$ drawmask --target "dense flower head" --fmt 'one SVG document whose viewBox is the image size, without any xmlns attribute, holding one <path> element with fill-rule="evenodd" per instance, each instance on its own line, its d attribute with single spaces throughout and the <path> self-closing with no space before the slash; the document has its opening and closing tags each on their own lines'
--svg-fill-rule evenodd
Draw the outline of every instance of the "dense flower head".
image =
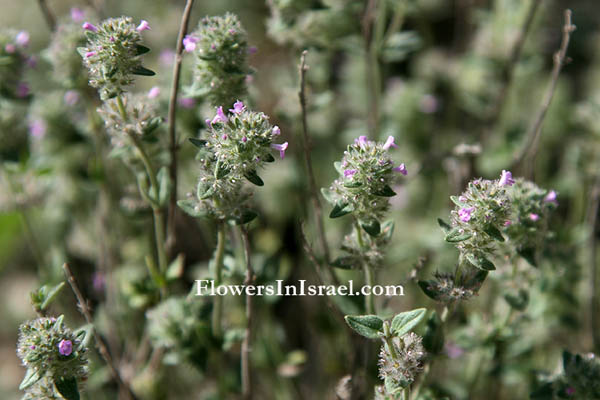
<svg viewBox="0 0 600 400">
<path fill-rule="evenodd" d="M 141 32 L 130 17 L 120 17 L 105 20 L 97 26 L 88 22 L 83 23 L 82 28 L 87 38 L 87 46 L 77 48 L 89 72 L 90 77 L 89 84 L 93 87 L 98 89 L 103 100 L 117 96 L 126 91 L 126 87 L 133 83 L 133 74 L 146 75 L 152 75 L 152 72 L 142 67 L 141 55 L 149 50 L 142 45 Z"/>
<path fill-rule="evenodd" d="M 435 300 L 442 303 L 451 303 L 457 301 L 466 301 L 477 294 L 486 276 L 486 272 L 475 268 L 462 269 L 460 277 L 453 273 L 439 272 L 434 272 L 432 280 L 426 281 L 418 281 L 426 295 Z"/>
<path fill-rule="evenodd" d="M 87 350 L 82 344 L 81 336 L 75 334 L 63 324 L 63 316 L 56 318 L 40 318 L 22 324 L 19 329 L 19 337 L 17 347 L 17 354 L 25 367 L 36 372 L 40 378 L 47 378 L 53 380 L 60 378 L 73 378 L 79 381 L 87 379 L 88 370 L 87 365 Z M 45 386 L 43 380 L 34 383 L 34 386 L 27 388 L 28 392 L 53 390 L 51 386 Z"/>
<path fill-rule="evenodd" d="M 451 215 L 452 238 L 460 237 L 460 240 L 450 239 L 464 255 L 468 256 L 471 260 L 478 259 L 494 252 L 496 239 L 508 218 L 511 211 L 511 204 L 506 183 L 502 184 L 502 178 L 497 180 L 487 180 L 479 178 L 469 182 L 466 192 L 465 190 L 459 197 L 450 197 L 456 206 Z"/>
<path fill-rule="evenodd" d="M 391 341 L 395 351 L 391 353 L 387 343 L 384 342 L 379 353 L 379 375 L 382 380 L 390 380 L 394 386 L 406 387 L 412 383 L 423 369 L 423 365 L 426 353 L 422 344 L 422 338 L 413 332 L 411 332 L 399 337 L 394 337 Z"/>
<path fill-rule="evenodd" d="M 52 77 L 65 88 L 73 88 L 84 89 L 87 85 L 89 79 L 86 69 L 82 67 L 82 62 L 81 58 L 77 52 L 77 49 L 86 45 L 87 39 L 84 31 L 81 27 L 81 23 L 74 21 L 67 21 L 58 25 L 56 30 L 52 34 L 48 49 L 45 51 L 44 56 L 50 63 L 53 70 Z"/>
<path fill-rule="evenodd" d="M 23 81 L 25 72 L 29 65 L 30 57 L 26 54 L 26 49 L 28 42 L 28 35 L 25 31 L 20 31 L 0 29 L 0 65 L 0 97 L 12 99 L 19 98 L 26 98 L 30 92 L 22 90 L 26 87 Z"/>
<path fill-rule="evenodd" d="M 360 136 L 348 147 L 341 162 L 335 164 L 340 176 L 333 183 L 330 188 L 334 202 L 346 205 L 359 220 L 367 220 L 371 218 L 381 219 L 389 207 L 388 197 L 395 195 L 390 187 L 400 174 L 406 175 L 406 167 L 396 167 L 394 162 L 390 156 L 389 152 L 394 142 L 393 137 L 388 138 L 385 143 L 370 141 L 364 136 Z"/>
<path fill-rule="evenodd" d="M 112 144 L 117 147 L 122 147 L 130 144 L 129 136 L 133 135 L 139 139 L 148 140 L 152 139 L 151 135 L 162 122 L 162 118 L 157 115 L 157 105 L 155 99 L 151 99 L 146 95 L 137 95 L 125 94 L 122 98 L 125 113 L 128 118 L 124 119 L 119 108 L 117 100 L 113 99 L 104 102 L 102 106 L 98 110 L 105 123 L 106 129 L 111 138 Z"/>
<path fill-rule="evenodd" d="M 196 66 L 194 72 L 194 83 L 190 90 L 190 94 L 207 97 L 210 103 L 215 106 L 222 105 L 229 109 L 236 100 L 245 96 L 247 90 L 246 85 L 246 77 L 250 71 L 247 62 L 248 49 L 247 36 L 236 15 L 228 13 L 223 16 L 205 17 L 200 22 L 197 30 L 184 38 L 184 46 L 187 52 L 193 52 L 196 56 Z"/>
<path fill-rule="evenodd" d="M 540 188 L 534 183 L 518 177 L 507 192 L 511 202 L 513 211 L 510 219 L 504 228 L 504 233 L 509 237 L 512 244 L 517 247 L 517 250 L 526 249 L 532 249 L 537 246 L 547 232 L 547 222 L 550 215 L 557 205 L 557 193 L 553 190 L 548 190 Z"/>
</svg>

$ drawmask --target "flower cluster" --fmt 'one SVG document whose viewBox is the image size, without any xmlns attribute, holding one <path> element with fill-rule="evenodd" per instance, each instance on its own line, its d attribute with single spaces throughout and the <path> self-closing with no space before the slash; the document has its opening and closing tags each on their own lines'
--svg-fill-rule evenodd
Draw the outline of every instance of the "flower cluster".
<svg viewBox="0 0 600 400">
<path fill-rule="evenodd" d="M 451 229 L 446 235 L 446 240 L 455 244 L 461 253 L 470 263 L 479 268 L 489 270 L 494 268 L 485 256 L 494 253 L 496 247 L 494 241 L 505 241 L 500 231 L 505 225 L 511 211 L 511 204 L 508 192 L 510 186 L 514 184 L 511 173 L 503 170 L 502 176 L 496 180 L 475 179 L 468 184 L 468 189 L 457 198 L 452 195 L 451 199 L 457 205 L 451 213 Z"/>
<path fill-rule="evenodd" d="M 381 348 L 379 355 L 379 377 L 383 380 L 387 382 L 386 386 L 399 387 L 405 388 L 412 383 L 423 369 L 423 364 L 426 354 L 425 350 L 422 344 L 422 338 L 413 332 L 411 332 L 399 337 L 394 337 L 389 341 L 384 343 Z M 390 342 L 395 349 L 387 347 Z"/>
<path fill-rule="evenodd" d="M 555 209 L 557 205 L 557 193 L 553 190 L 548 191 L 539 187 L 532 182 L 527 181 L 519 177 L 510 188 L 508 193 L 512 206 L 512 212 L 511 219 L 506 221 L 503 231 L 509 238 L 512 246 L 514 246 L 518 252 L 527 254 L 533 252 L 546 232 L 546 224 L 551 211 Z"/>
<path fill-rule="evenodd" d="M 77 49 L 86 45 L 87 39 L 84 31 L 81 26 L 81 22 L 86 14 L 81 10 L 74 8 L 71 13 L 71 20 L 63 22 L 57 25 L 57 29 L 52 34 L 50 44 L 44 55 L 51 65 L 53 69 L 53 78 L 65 88 L 81 89 L 87 87 L 88 77 L 86 71 L 81 68 L 81 58 L 77 53 Z"/>
<path fill-rule="evenodd" d="M 341 162 L 334 164 L 340 176 L 334 181 L 329 189 L 329 197 L 339 210 L 345 214 L 350 212 L 360 221 L 369 223 L 372 219 L 381 220 L 389 207 L 388 197 L 396 195 L 391 188 L 398 174 L 406 175 L 407 171 L 404 164 L 395 167 L 394 161 L 390 158 L 388 150 L 392 147 L 396 147 L 393 136 L 388 137 L 385 143 L 370 141 L 364 136 L 360 136 L 353 144 L 349 145 Z"/>
<path fill-rule="evenodd" d="M 477 294 L 481 286 L 487 275 L 487 272 L 472 268 L 465 271 L 461 271 L 460 275 L 456 274 L 437 272 L 433 274 L 433 280 L 425 281 L 419 281 L 420 286 L 426 295 L 433 299 L 442 303 L 451 303 L 457 301 L 463 301 L 468 300 L 472 297 Z"/>
<path fill-rule="evenodd" d="M 194 83 L 189 91 L 191 96 L 205 96 L 213 106 L 222 105 L 230 107 L 236 99 L 244 97 L 246 93 L 246 78 L 250 70 L 247 64 L 247 57 L 249 50 L 247 42 L 247 35 L 236 15 L 228 13 L 223 16 L 211 17 L 205 17 L 200 22 L 197 30 L 185 37 L 183 42 L 186 52 L 193 52 L 196 56 L 196 66 L 194 72 Z"/>
<path fill-rule="evenodd" d="M 572 354 L 568 351 L 564 351 L 562 360 L 563 374 L 558 374 L 549 379 L 537 390 L 532 393 L 531 398 L 550 398 L 591 400 L 600 398 L 600 362 L 595 354 L 589 353 L 584 355 L 576 354 Z"/>
<path fill-rule="evenodd" d="M 73 380 L 77 382 L 86 381 L 88 372 L 87 363 L 87 350 L 80 340 L 80 336 L 74 334 L 71 330 L 64 326 L 62 315 L 58 318 L 40 318 L 25 323 L 20 326 L 17 348 L 17 354 L 28 371 L 26 378 L 20 387 L 27 391 L 31 398 L 35 398 L 34 392 L 48 393 L 61 398 L 54 391 L 54 385 L 60 390 L 60 382 L 67 380 Z"/>
<path fill-rule="evenodd" d="M 140 56 L 150 50 L 141 44 L 142 40 L 141 31 L 149 29 L 148 23 L 144 20 L 136 27 L 131 17 L 120 17 L 104 20 L 98 27 L 86 21 L 82 27 L 87 38 L 87 46 L 78 48 L 79 53 L 83 57 L 84 63 L 88 70 L 90 78 L 89 82 L 91 86 L 98 89 L 101 97 L 104 100 L 117 96 L 124 92 L 126 87 L 133 83 L 133 75 L 153 75 L 155 73 L 143 67 Z"/>
<path fill-rule="evenodd" d="M 279 126 L 272 126 L 269 122 L 269 118 L 263 113 L 248 110 L 241 101 L 237 101 L 226 115 L 222 107 L 218 107 L 213 118 L 206 121 L 209 129 L 205 140 L 192 140 L 201 150 L 200 161 L 202 166 L 200 179 L 197 192 L 197 202 L 194 207 L 198 213 L 201 209 L 216 219 L 243 218 L 243 205 L 249 197 L 248 193 L 241 184 L 246 180 L 258 186 L 262 186 L 263 182 L 256 172 L 266 163 L 275 161 L 275 157 L 271 153 L 274 149 L 283 160 L 288 145 L 287 141 L 282 144 L 273 143 L 281 134 Z"/>
<path fill-rule="evenodd" d="M 22 99 L 29 96 L 29 87 L 23 80 L 26 68 L 33 65 L 34 59 L 29 57 L 25 51 L 29 44 L 29 35 L 26 31 L 0 30 L 0 98 L 16 99 Z"/>
<path fill-rule="evenodd" d="M 124 147 L 130 145 L 131 137 L 142 140 L 151 142 L 157 139 L 152 135 L 162 122 L 162 118 L 157 115 L 157 106 L 156 102 L 146 96 L 126 94 L 120 98 L 122 109 L 118 100 L 111 100 L 105 101 L 98 111 L 105 123 L 106 130 L 111 137 L 112 145 L 116 147 Z"/>
</svg>

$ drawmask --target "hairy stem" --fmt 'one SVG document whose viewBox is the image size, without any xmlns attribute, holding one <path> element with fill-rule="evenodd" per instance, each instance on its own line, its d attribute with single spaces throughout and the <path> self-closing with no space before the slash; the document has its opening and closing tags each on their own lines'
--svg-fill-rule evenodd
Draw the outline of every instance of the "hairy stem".
<svg viewBox="0 0 600 400">
<path fill-rule="evenodd" d="M 532 175 L 535 158 L 537 154 L 543 124 L 546 114 L 551 103 L 557 86 L 559 76 L 562 68 L 567 60 L 566 55 L 569 44 L 571 33 L 577 28 L 571 22 L 572 12 L 568 8 L 564 14 L 565 22 L 563 29 L 562 41 L 559 50 L 554 55 L 554 63 L 550 82 L 545 92 L 541 106 L 528 132 L 523 146 L 513 159 L 513 168 L 517 166 L 521 166 L 527 158 L 528 164 L 524 170 L 524 175 L 528 177 Z"/>
<path fill-rule="evenodd" d="M 214 281 L 215 287 L 221 286 L 222 280 L 222 274 L 225 245 L 225 223 L 219 220 L 217 228 L 217 244 L 215 256 L 214 273 Z M 221 329 L 222 309 L 222 304 L 223 300 L 221 296 L 215 296 L 214 300 L 212 318 L 212 329 L 214 337 L 220 337 L 222 333 Z"/>
<path fill-rule="evenodd" d="M 372 267 L 363 262 L 362 268 L 364 273 L 365 279 L 365 284 L 372 288 L 374 284 L 374 272 Z M 365 250 L 365 244 L 362 233 L 359 223 L 355 220 L 354 227 L 356 233 L 357 241 L 362 254 Z M 375 314 L 374 296 L 370 291 L 369 294 L 365 296 L 365 309 L 368 314 Z"/>
<path fill-rule="evenodd" d="M 128 384 L 123 380 L 122 376 L 110 354 L 107 346 L 102 337 L 97 333 L 97 329 L 94 328 L 94 336 L 99 353 L 106 363 L 109 368 L 111 374 L 118 385 L 120 393 L 130 400 L 137 400 L 137 398 Z M 75 279 L 75 278 L 68 265 L 65 263 L 63 267 L 66 277 L 78 302 L 78 308 L 88 324 L 94 326 L 94 321 L 87 301 L 80 290 Z"/>
<path fill-rule="evenodd" d="M 253 396 L 250 360 L 252 334 L 253 312 L 253 297 L 246 293 L 246 327 L 241 352 L 242 391 L 242 396 L 244 400 L 250 400 Z M 246 262 L 246 274 L 244 284 L 246 286 L 252 285 L 254 281 L 254 273 L 251 261 L 251 252 L 247 229 L 245 227 L 241 227 L 242 236 L 244 247 L 244 251 Z"/>
<path fill-rule="evenodd" d="M 176 223 L 175 219 L 177 208 L 177 156 L 178 146 L 176 132 L 176 121 L 177 99 L 180 81 L 183 45 L 183 40 L 187 32 L 189 23 L 190 16 L 194 0 L 187 0 L 183 14 L 177 40 L 173 71 L 172 84 L 170 95 L 168 114 L 168 127 L 170 158 L 169 170 L 171 185 L 171 191 L 169 200 L 168 217 L 167 221 L 168 223 L 167 248 L 169 253 L 171 253 L 176 243 Z"/>
<path fill-rule="evenodd" d="M 165 244 L 164 231 L 165 227 L 163 213 L 159 205 L 155 203 L 159 197 L 159 187 L 155 170 L 148 155 L 139 140 L 133 132 L 128 131 L 126 132 L 136 149 L 144 166 L 152 187 L 154 199 L 155 202 L 151 202 L 151 206 L 153 210 L 154 229 L 157 252 L 159 264 L 159 269 L 164 276 L 166 272 L 168 264 L 165 248 Z M 117 96 L 117 105 L 123 119 L 127 122 L 128 118 L 121 96 Z"/>
</svg>

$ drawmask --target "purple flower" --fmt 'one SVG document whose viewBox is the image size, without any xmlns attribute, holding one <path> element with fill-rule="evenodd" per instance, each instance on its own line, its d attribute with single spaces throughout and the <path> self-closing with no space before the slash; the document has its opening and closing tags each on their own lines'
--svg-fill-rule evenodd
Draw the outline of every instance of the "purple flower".
<svg viewBox="0 0 600 400">
<path fill-rule="evenodd" d="M 246 136 L 243 136 L 241 140 L 242 140 L 243 143 L 246 143 L 248 139 L 247 138 Z"/>
<path fill-rule="evenodd" d="M 285 151 L 288 147 L 288 142 L 286 142 L 282 144 L 271 144 L 270 147 L 274 149 L 279 151 L 281 159 L 284 159 L 285 153 Z"/>
<path fill-rule="evenodd" d="M 36 119 L 29 124 L 29 131 L 31 135 L 35 138 L 42 138 L 46 133 L 47 126 L 44 120 Z"/>
<path fill-rule="evenodd" d="M 350 177 L 357 173 L 358 171 L 354 169 L 348 169 L 344 170 L 344 176 L 346 177 Z"/>
<path fill-rule="evenodd" d="M 141 32 L 145 30 L 151 30 L 149 23 L 145 20 L 141 20 L 140 24 L 136 27 L 137 32 Z"/>
<path fill-rule="evenodd" d="M 196 102 L 194 98 L 190 98 L 182 97 L 184 98 L 179 98 L 178 102 L 181 107 L 186 109 L 190 109 L 194 107 Z"/>
<path fill-rule="evenodd" d="M 502 186 L 507 186 L 505 185 L 511 186 L 515 183 L 514 179 L 512 177 L 512 173 L 509 171 L 503 170 L 499 181 L 499 185 Z"/>
<path fill-rule="evenodd" d="M 571 396 L 575 394 L 576 393 L 576 389 L 574 387 L 568 386 L 570 387 L 567 387 L 565 391 L 568 396 Z"/>
<path fill-rule="evenodd" d="M 69 356 L 72 352 L 73 348 L 72 343 L 70 340 L 66 340 L 62 339 L 58 345 L 59 353 L 64 356 Z"/>
<path fill-rule="evenodd" d="M 238 100 L 238 101 L 235 102 L 233 106 L 233 109 L 229 109 L 230 112 L 236 114 L 240 114 L 245 110 L 245 106 L 244 103 Z"/>
<path fill-rule="evenodd" d="M 75 22 L 81 22 L 84 18 L 84 11 L 79 8 L 75 7 L 72 7 L 70 11 L 71 19 Z"/>
<path fill-rule="evenodd" d="M 355 144 L 356 144 L 363 148 L 367 145 L 367 137 L 363 135 L 364 136 L 359 136 L 359 138 L 357 139 L 355 139 Z"/>
<path fill-rule="evenodd" d="M 272 135 L 277 136 L 281 134 L 280 128 L 276 125 L 275 125 L 272 130 Z"/>
<path fill-rule="evenodd" d="M 98 30 L 98 28 L 94 25 L 88 22 L 85 22 L 82 26 L 83 29 L 86 30 L 94 32 L 97 32 Z"/>
<path fill-rule="evenodd" d="M 5 49 L 6 53 L 12 54 L 15 53 L 16 49 L 16 46 L 13 44 L 9 43 L 5 45 Z"/>
<path fill-rule="evenodd" d="M 15 39 L 15 41 L 19 46 L 23 47 L 27 47 L 29 44 L 30 39 L 30 35 L 25 31 L 20 31 L 17 35 Z"/>
<path fill-rule="evenodd" d="M 160 88 L 157 86 L 153 86 L 149 91 L 147 95 L 148 98 L 152 99 L 157 98 L 160 94 Z"/>
<path fill-rule="evenodd" d="M 186 35 L 184 39 L 183 40 L 183 44 L 186 52 L 192 52 L 194 51 L 196 47 L 196 43 L 200 40 L 196 37 L 192 35 Z"/>
<path fill-rule="evenodd" d="M 211 124 L 218 123 L 218 122 L 222 123 L 226 123 L 228 122 L 228 118 L 226 116 L 223 111 L 223 107 L 221 106 L 217 108 L 215 117 L 211 120 Z"/>
<path fill-rule="evenodd" d="M 394 139 L 395 140 L 393 136 L 388 136 L 388 137 L 383 147 L 384 150 L 388 150 L 391 147 L 399 147 L 394 143 Z"/>
<path fill-rule="evenodd" d="M 252 46 L 247 48 L 249 49 L 247 50 L 248 54 L 254 54 L 258 51 L 256 47 Z"/>
<path fill-rule="evenodd" d="M 31 350 L 35 350 L 36 348 L 36 346 L 35 345 L 31 345 L 30 348 Z"/>
<path fill-rule="evenodd" d="M 86 52 L 85 55 L 86 58 L 89 58 L 94 56 L 98 54 L 97 53 L 96 51 L 88 51 L 90 52 Z"/>
<path fill-rule="evenodd" d="M 229 137 L 225 134 L 222 135 L 222 140 L 227 140 L 228 138 Z"/>
<path fill-rule="evenodd" d="M 28 96 L 30 92 L 29 86 L 27 83 L 21 82 L 17 84 L 16 95 L 19 98 L 24 98 Z"/>
<path fill-rule="evenodd" d="M 539 215 L 534 213 L 530 213 L 529 216 L 530 220 L 534 221 L 538 221 L 540 217 L 539 216 Z"/>
<path fill-rule="evenodd" d="M 92 283 L 94 290 L 98 292 L 102 292 L 103 291 L 105 287 L 106 281 L 104 274 L 101 272 L 95 272 L 93 276 L 93 280 Z"/>
<path fill-rule="evenodd" d="M 552 203 L 557 204 L 557 193 L 553 190 L 552 190 L 545 196 L 543 201 L 546 203 Z"/>
<path fill-rule="evenodd" d="M 466 208 L 461 208 L 458 213 L 459 217 L 459 219 L 463 222 L 469 222 L 471 218 L 471 216 L 472 212 L 476 209 L 473 207 L 464 207 Z"/>
<path fill-rule="evenodd" d="M 507 219 L 504 223 L 504 226 L 507 227 L 512 225 L 512 221 L 508 220 Z"/>
<path fill-rule="evenodd" d="M 404 163 L 402 163 L 397 167 L 393 168 L 393 171 L 398 172 L 406 176 L 407 174 L 407 170 Z"/>
</svg>

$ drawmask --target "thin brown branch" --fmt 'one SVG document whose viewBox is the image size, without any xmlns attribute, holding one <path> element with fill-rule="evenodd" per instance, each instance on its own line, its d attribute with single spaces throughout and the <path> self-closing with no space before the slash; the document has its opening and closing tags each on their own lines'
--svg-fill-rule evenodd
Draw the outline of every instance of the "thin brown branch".
<svg viewBox="0 0 600 400">
<path fill-rule="evenodd" d="M 494 127 L 498 120 L 504 107 L 508 93 L 513 81 L 515 71 L 520 58 L 527 37 L 531 29 L 532 24 L 541 0 L 531 0 L 527 14 L 523 24 L 512 46 L 508 60 L 504 66 L 502 72 L 500 85 L 501 87 L 490 114 L 486 122 L 486 127 L 482 136 L 482 140 L 486 140 L 488 131 Z"/>
<path fill-rule="evenodd" d="M 46 0 L 38 0 L 38 4 L 41 11 L 48 26 L 51 31 L 55 31 L 56 29 L 56 18 L 53 13 L 48 6 L 46 2 Z"/>
<path fill-rule="evenodd" d="M 522 165 L 527 157 L 528 164 L 524 170 L 524 175 L 528 177 L 532 175 L 534 161 L 537 153 L 544 120 L 553 98 L 557 85 L 559 76 L 562 68 L 567 61 L 566 55 L 569 44 L 571 33 L 577 28 L 571 22 L 572 12 L 568 8 L 564 14 L 565 22 L 563 29 L 562 41 L 559 50 L 554 55 L 554 64 L 550 82 L 547 88 L 540 108 L 527 134 L 525 142 L 519 153 L 515 157 L 513 163 L 513 168 Z"/>
<path fill-rule="evenodd" d="M 177 210 L 177 152 L 179 147 L 177 142 L 176 129 L 176 121 L 177 99 L 181 73 L 181 69 L 183 46 L 183 39 L 187 33 L 192 7 L 195 0 L 187 0 L 183 14 L 177 40 L 173 71 L 172 84 L 170 95 L 168 114 L 168 124 L 169 146 L 171 159 L 170 160 L 169 171 L 171 183 L 171 190 L 168 209 L 167 246 L 167 251 L 170 255 L 176 243 L 176 223 L 175 218 Z"/>
<path fill-rule="evenodd" d="M 315 220 L 322 249 L 325 260 L 329 263 L 330 257 L 330 252 L 324 229 L 322 208 L 319 199 L 316 182 L 312 165 L 311 157 L 312 145 L 308 131 L 306 92 L 306 72 L 309 68 L 306 64 L 306 60 L 307 50 L 304 50 L 301 56 L 299 68 L 300 83 L 299 98 L 302 114 L 302 122 L 303 132 L 302 141 L 304 157 L 309 181 L 309 186 L 310 194 L 314 209 Z"/>
<path fill-rule="evenodd" d="M 108 366 L 111 373 L 119 388 L 119 391 L 123 397 L 132 400 L 137 400 L 137 398 L 128 384 L 124 381 L 111 356 L 107 346 L 102 337 L 98 333 L 96 329 L 94 329 L 94 336 L 99 353 Z M 80 290 L 72 272 L 66 262 L 63 267 L 66 277 L 78 302 L 78 308 L 88 324 L 94 326 L 94 321 L 87 301 Z"/>
<path fill-rule="evenodd" d="M 249 400 L 253 398 L 253 392 L 250 359 L 252 333 L 253 313 L 253 297 L 246 292 L 246 327 L 241 350 L 241 363 L 242 385 L 242 396 L 244 400 Z M 245 227 L 241 227 L 241 232 L 243 241 L 245 258 L 246 260 L 246 274 L 244 284 L 246 287 L 253 284 L 254 280 L 254 273 L 251 261 L 251 252 L 247 229 Z"/>
</svg>

